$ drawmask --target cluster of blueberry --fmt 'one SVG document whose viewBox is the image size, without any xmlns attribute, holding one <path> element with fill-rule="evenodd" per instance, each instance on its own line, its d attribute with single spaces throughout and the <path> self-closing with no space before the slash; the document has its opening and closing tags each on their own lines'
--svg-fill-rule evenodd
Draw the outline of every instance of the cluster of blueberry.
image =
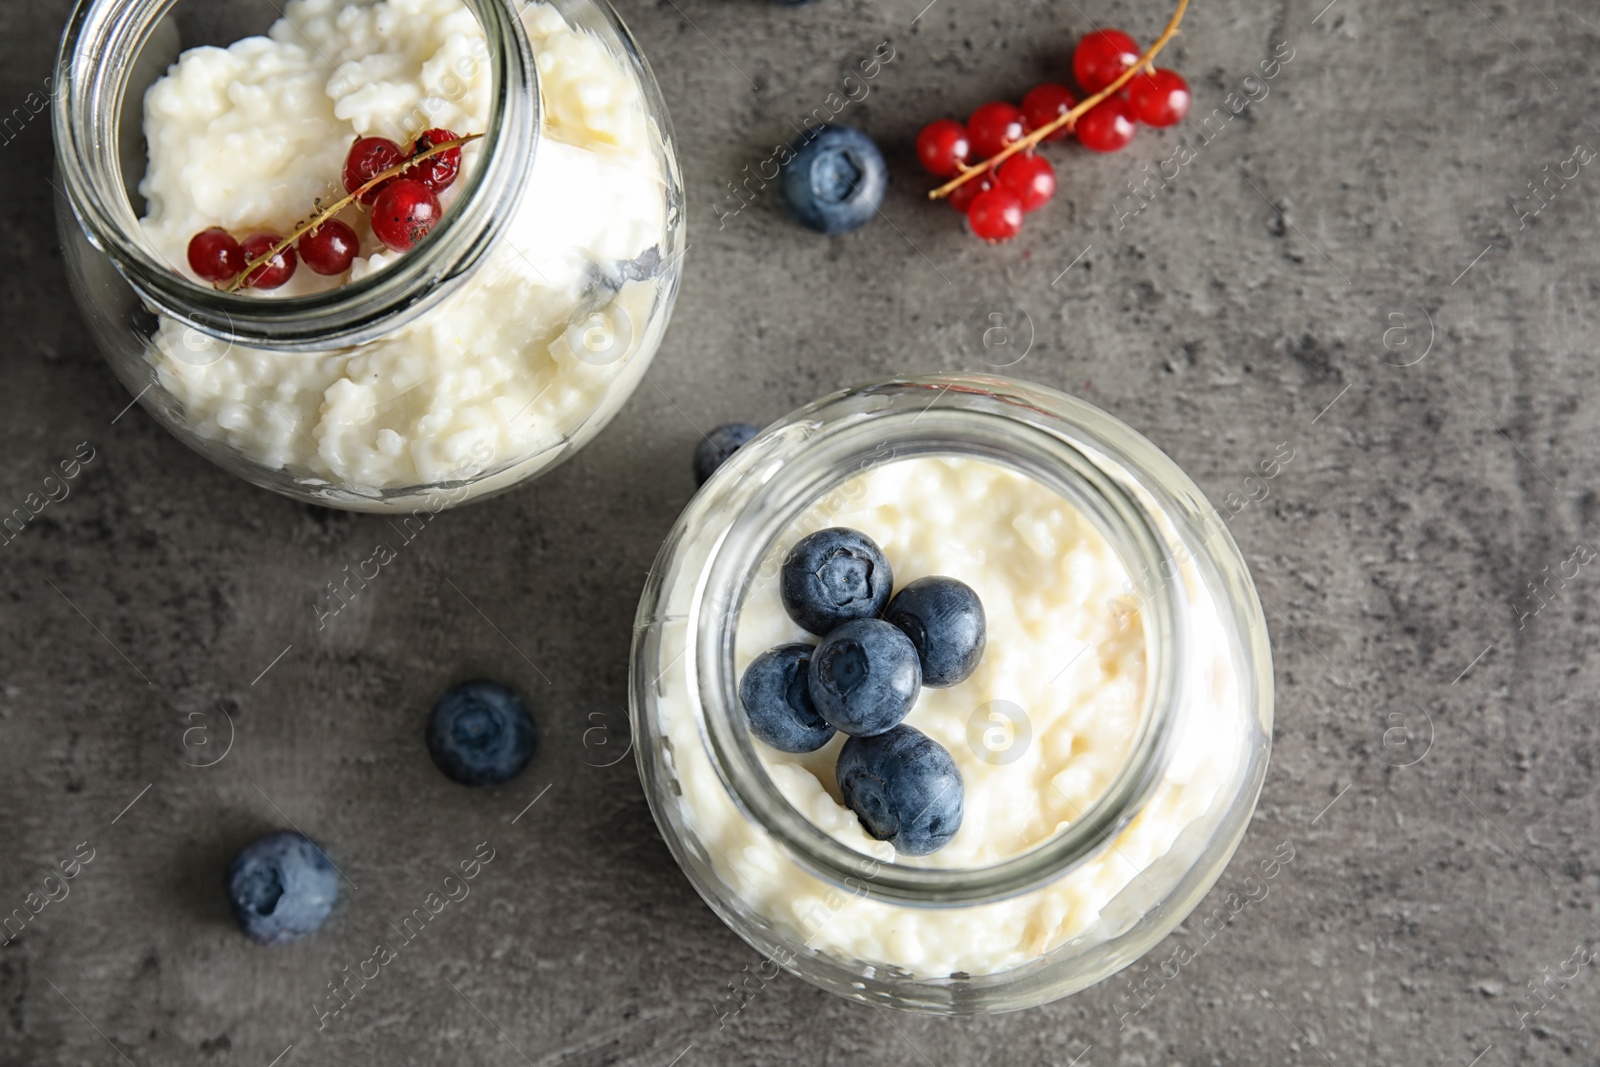
<svg viewBox="0 0 1600 1067">
<path fill-rule="evenodd" d="M 904 722 L 924 685 L 940 688 L 958 685 L 976 670 L 987 642 L 984 609 L 974 590 L 954 578 L 935 576 L 915 579 L 891 597 L 894 572 L 879 546 L 867 535 L 849 528 L 828 528 L 802 538 L 785 557 L 779 580 L 784 609 L 799 626 L 821 638 L 820 644 L 788 643 L 761 654 L 746 669 L 738 691 L 754 736 L 785 753 L 818 751 L 838 732 L 849 737 L 840 749 L 835 771 L 842 797 L 874 839 L 889 841 L 901 854 L 926 855 L 946 845 L 959 829 L 963 817 L 964 781 L 946 748 Z"/>
<path fill-rule="evenodd" d="M 282 831 L 254 840 L 234 857 L 227 872 L 226 886 L 233 912 L 245 934 L 260 944 L 285 944 L 313 932 L 326 921 L 338 897 L 338 872 L 321 847 L 300 832 Z M 485 786 L 505 783 L 528 764 L 536 743 L 535 725 L 519 697 L 509 688 L 493 681 L 473 680 L 451 687 L 437 702 L 430 715 L 426 732 L 427 747 L 437 767 L 453 780 L 466 785 Z"/>
<path fill-rule="evenodd" d="M 423 131 L 409 150 L 381 136 L 357 138 L 347 154 L 342 175 L 345 190 L 371 211 L 370 220 L 374 235 L 390 250 L 407 251 L 435 226 L 443 212 L 437 194 L 452 185 L 460 172 L 461 148 L 455 145 L 436 152 L 435 147 L 461 139 L 446 128 Z M 336 275 L 348 271 L 359 251 L 359 239 L 353 227 L 332 217 L 319 221 L 289 244 L 277 233 L 257 233 L 240 241 L 222 227 L 210 227 L 191 238 L 186 253 L 189 265 L 202 279 L 218 284 L 233 282 L 250 262 L 271 253 L 271 257 L 250 271 L 241 286 L 266 290 L 278 288 L 290 280 L 301 260 L 317 274 Z"/>
<path fill-rule="evenodd" d="M 1072 120 L 1067 119 L 1079 101 L 1072 89 L 1056 83 L 1040 84 L 1028 92 L 1019 106 L 1005 101 L 990 101 L 975 109 L 966 124 L 944 117 L 924 126 L 917 140 L 918 158 L 926 170 L 940 178 L 953 178 L 971 171 L 983 171 L 952 189 L 947 198 L 952 207 L 966 215 L 974 235 L 992 242 L 1005 241 L 1020 232 L 1024 213 L 1040 209 L 1053 197 L 1057 184 L 1053 166 L 1030 148 L 1010 155 L 996 166 L 989 161 L 1016 143 L 1053 126 L 1037 140 L 1058 141 L 1073 133 L 1085 147 L 1098 152 L 1118 151 L 1130 144 L 1139 122 L 1156 127 L 1173 126 L 1187 115 L 1192 94 L 1183 78 L 1171 70 L 1156 68 L 1139 71 L 1117 91 Z M 1086 35 L 1074 50 L 1073 70 L 1080 89 L 1089 97 L 1107 89 L 1140 61 L 1141 53 L 1133 38 L 1118 29 L 1102 29 Z"/>
</svg>

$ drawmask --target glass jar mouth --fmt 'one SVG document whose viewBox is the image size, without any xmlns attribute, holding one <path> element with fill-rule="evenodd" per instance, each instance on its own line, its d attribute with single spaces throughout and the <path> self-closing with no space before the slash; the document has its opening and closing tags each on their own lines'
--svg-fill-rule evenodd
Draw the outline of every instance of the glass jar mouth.
<svg viewBox="0 0 1600 1067">
<path fill-rule="evenodd" d="M 722 782 L 742 812 L 774 837 L 799 864 L 829 882 L 883 901 L 920 906 L 975 905 L 1016 896 L 1054 880 L 1103 850 L 1130 823 L 1162 779 L 1171 755 L 1178 672 L 1186 642 L 1176 583 L 1163 582 L 1139 594 L 1146 644 L 1147 677 L 1140 729 L 1128 757 L 1107 790 L 1065 829 L 1027 851 L 983 868 L 944 868 L 878 861 L 828 835 L 784 798 L 762 763 L 739 706 L 734 659 L 738 616 L 752 581 L 780 535 L 829 492 L 869 467 L 919 456 L 951 454 L 994 462 L 1033 478 L 1072 503 L 1105 537 L 1130 575 L 1158 573 L 1168 554 L 1140 504 L 1095 463 L 1093 438 L 1072 439 L 1060 431 L 1053 416 L 1030 401 L 1027 384 L 1002 377 L 925 377 L 898 379 L 833 395 L 797 412 L 737 451 L 706 489 L 711 510 L 736 516 L 716 540 L 698 580 L 684 663 L 701 708 L 703 737 Z M 854 418 L 822 422 L 811 413 L 847 399 L 865 400 L 872 409 Z M 1091 407 L 1080 404 L 1085 422 L 1111 421 Z"/>
<path fill-rule="evenodd" d="M 501 236 L 525 187 L 524 177 L 539 143 L 541 105 L 536 64 L 514 0 L 464 0 L 484 31 L 491 84 L 489 116 L 477 165 L 465 178 L 461 193 L 440 222 L 416 247 L 367 277 L 312 295 L 265 299 L 217 290 L 195 282 L 161 260 L 149 246 L 130 201 L 119 148 L 126 140 L 128 86 L 140 55 L 179 0 L 80 0 L 65 29 L 57 63 L 53 124 L 62 191 L 91 242 L 154 310 L 225 342 L 275 350 L 319 350 L 358 344 L 397 328 L 455 290 Z"/>
</svg>

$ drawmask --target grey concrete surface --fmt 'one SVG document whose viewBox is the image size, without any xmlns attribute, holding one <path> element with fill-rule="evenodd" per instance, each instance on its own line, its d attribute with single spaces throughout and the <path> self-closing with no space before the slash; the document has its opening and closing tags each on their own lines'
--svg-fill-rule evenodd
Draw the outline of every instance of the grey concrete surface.
<svg viewBox="0 0 1600 1067">
<path fill-rule="evenodd" d="M 234 481 L 170 439 L 126 395 L 96 353 L 68 292 L 52 226 L 47 121 L 11 111 L 43 88 L 68 0 L 0 6 L 0 66 L 4 371 L 0 507 L 9 512 L 84 441 L 94 452 L 71 492 L 0 550 L 0 910 L 10 911 L 84 841 L 94 859 L 0 956 L 0 1065 L 666 1064 L 1555 1064 L 1600 1062 L 1600 977 L 1576 950 L 1600 940 L 1594 567 L 1534 599 L 1528 589 L 1600 537 L 1591 480 L 1600 422 L 1594 351 L 1599 173 L 1586 165 L 1536 202 L 1530 190 L 1583 146 L 1598 147 L 1600 21 L 1592 4 L 1198 0 L 1170 54 L 1207 114 L 1248 90 L 1257 99 L 1206 131 L 1151 132 L 1112 158 L 1056 148 L 1062 194 L 1008 247 L 981 246 L 924 192 L 910 146 L 920 124 L 1064 72 L 1073 41 L 1095 21 L 1150 38 L 1170 14 L 1166 3 L 823 0 L 797 10 L 757 0 L 623 0 L 622 9 L 656 67 L 677 124 L 692 212 L 687 277 L 665 348 L 617 423 L 573 461 L 538 483 L 439 520 L 321 633 L 310 608 L 319 588 L 388 535 L 382 519 L 312 510 Z M 1175 456 L 1219 504 L 1285 441 L 1296 459 L 1230 522 L 1268 603 L 1280 690 L 1273 761 L 1254 826 L 1208 907 L 1286 840 L 1295 861 L 1135 1015 L 1120 980 L 1034 1012 L 965 1021 L 889 1016 L 780 977 L 733 1014 L 729 985 L 758 961 L 698 900 L 658 839 L 630 761 L 597 767 L 625 749 L 626 657 L 633 609 L 659 540 L 693 489 L 688 460 L 698 429 L 738 417 L 764 422 L 840 385 L 909 370 L 981 369 L 991 312 L 1033 343 L 1013 372 L 1081 395 L 1136 426 Z M 770 191 L 719 226 L 713 205 L 882 41 L 896 56 L 844 115 L 883 144 L 893 173 L 883 218 L 850 236 L 818 239 L 785 222 Z M 254 834 L 292 824 L 321 839 L 348 877 L 345 899 L 325 932 L 286 950 L 258 950 L 232 928 L 218 881 L 228 855 Z M 544 733 L 542 752 L 515 785 L 485 793 L 454 787 L 433 770 L 421 743 L 421 715 L 442 684 L 472 672 L 503 678 L 527 692 Z M 321 1032 L 312 1003 L 485 840 L 496 854 L 471 891 Z M 237 729 L 228 757 L 208 768 L 186 766 L 185 729 L 224 732 L 223 708 Z M 1195 155 L 1137 216 L 1128 188 L 1187 141 Z M 1281 43 L 1294 56 L 1263 89 L 1246 81 Z"/>
</svg>

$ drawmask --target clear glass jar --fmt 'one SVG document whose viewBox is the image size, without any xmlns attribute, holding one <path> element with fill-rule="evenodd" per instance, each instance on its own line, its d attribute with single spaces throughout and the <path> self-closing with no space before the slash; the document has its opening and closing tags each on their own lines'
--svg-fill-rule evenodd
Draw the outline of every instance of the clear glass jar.
<svg viewBox="0 0 1600 1067">
<path fill-rule="evenodd" d="M 466 146 L 460 179 L 444 195 L 444 219 L 411 251 L 361 261 L 343 284 L 320 283 L 303 263 L 282 291 L 226 293 L 197 279 L 183 256 L 186 228 L 173 221 L 218 198 L 206 175 L 173 178 L 183 167 L 218 170 L 242 192 L 219 209 L 244 215 L 237 237 L 264 230 L 285 234 L 312 213 L 313 197 L 296 195 L 287 217 L 261 217 L 243 204 L 271 189 L 271 177 L 229 170 L 232 155 L 252 159 L 248 123 L 237 141 L 223 142 L 202 112 L 206 94 L 226 99 L 221 82 L 163 100 L 164 135 L 148 139 L 169 156 L 147 169 L 147 93 L 190 46 L 226 46 L 274 27 L 273 36 L 310 49 L 270 61 L 315 63 L 330 50 L 306 32 L 326 33 L 346 0 L 297 0 L 286 7 L 184 0 L 81 0 L 66 30 L 58 63 L 55 114 L 59 223 L 74 292 L 107 359 L 129 390 L 170 432 L 220 466 L 258 485 L 324 506 L 373 511 L 444 507 L 496 492 L 548 469 L 592 438 L 631 395 L 659 346 L 677 290 L 684 244 L 681 182 L 670 123 L 656 82 L 632 38 L 606 0 L 469 0 L 438 17 L 476 19 L 474 31 L 443 42 L 412 97 L 384 82 L 385 72 L 347 52 L 313 77 L 328 95 L 307 94 L 316 115 L 371 106 L 372 93 L 391 92 L 399 102 L 357 132 L 405 139 L 475 107 L 483 113 L 482 139 Z M 313 145 L 322 204 L 340 198 L 344 141 Z M 190 100 L 198 100 L 194 130 L 211 137 L 209 158 L 195 159 L 186 127 Z M 381 247 L 365 231 L 364 256 Z M 235 95 L 263 92 L 254 82 Z"/>
<path fill-rule="evenodd" d="M 855 1000 L 936 1014 L 987 1013 L 1038 1005 L 1093 984 L 1134 961 L 1178 925 L 1219 877 L 1245 831 L 1265 773 L 1270 745 L 1273 687 L 1267 628 L 1248 570 L 1219 515 L 1170 458 L 1124 424 L 1084 402 L 1037 385 L 999 377 L 931 376 L 888 381 L 835 394 L 784 418 L 739 450 L 691 502 L 663 544 L 640 603 L 633 642 L 631 705 L 638 766 L 656 820 L 677 861 L 712 909 L 747 943 L 808 982 Z M 735 633 L 754 583 L 773 580 L 775 545 L 804 516 L 832 510 L 857 476 L 882 464 L 928 456 L 977 458 L 1021 473 L 1062 497 L 1099 531 L 1130 575 L 1119 597 L 1143 625 L 1146 672 L 1137 736 L 1098 802 L 1036 847 L 987 866 L 944 868 L 875 859 L 827 834 L 789 802 L 764 767 L 737 700 Z M 954 939 L 943 948 L 1001 962 L 942 974 L 858 946 L 896 943 L 876 934 L 914 929 Z M 1025 927 L 1030 943 L 1008 944 Z"/>
</svg>

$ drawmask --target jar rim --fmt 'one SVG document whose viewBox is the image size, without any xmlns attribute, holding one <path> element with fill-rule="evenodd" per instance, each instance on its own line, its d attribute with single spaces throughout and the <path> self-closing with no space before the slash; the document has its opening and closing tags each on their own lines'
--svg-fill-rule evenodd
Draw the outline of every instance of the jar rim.
<svg viewBox="0 0 1600 1067">
<path fill-rule="evenodd" d="M 1125 427 L 1091 406 L 1031 384 L 999 376 L 934 375 L 899 379 L 842 391 L 802 409 L 768 429 L 729 459 L 729 472 L 711 488 L 734 519 L 718 537 L 700 574 L 684 660 L 710 759 L 734 803 L 810 873 L 870 897 L 902 905 L 968 906 L 1017 896 L 1056 880 L 1105 850 L 1138 813 L 1166 773 L 1173 745 L 1179 671 L 1187 641 L 1177 582 L 1162 582 L 1139 599 L 1146 638 L 1146 681 L 1139 733 L 1111 785 L 1065 829 L 1016 856 L 983 867 L 945 868 L 880 861 L 831 837 L 786 800 L 767 773 L 738 709 L 734 654 L 737 621 L 752 574 L 783 531 L 827 494 L 866 468 L 855 464 L 890 442 L 890 455 L 870 465 L 938 454 L 986 459 L 1035 479 L 1074 505 L 1104 536 L 1130 574 L 1155 573 L 1168 556 L 1142 505 L 1096 464 L 1096 428 Z M 829 411 L 862 399 L 876 408 L 861 418 L 829 418 Z M 1061 417 L 1041 403 L 1067 406 L 1088 424 Z M 799 456 L 777 454 L 804 442 Z"/>
<path fill-rule="evenodd" d="M 136 292 L 158 312 L 225 342 L 275 350 L 317 350 L 358 344 L 394 330 L 453 292 L 496 243 L 524 192 L 526 172 L 540 141 L 541 105 L 537 67 L 514 0 L 463 0 L 484 31 L 491 79 L 490 110 L 478 163 L 464 181 L 462 192 L 438 224 L 412 251 L 366 277 L 319 293 L 270 299 L 223 292 L 194 282 L 151 253 L 127 194 L 119 150 L 126 92 L 141 51 L 180 0 L 79 0 L 65 29 L 57 59 L 52 122 L 62 191 L 86 234 Z"/>
</svg>

